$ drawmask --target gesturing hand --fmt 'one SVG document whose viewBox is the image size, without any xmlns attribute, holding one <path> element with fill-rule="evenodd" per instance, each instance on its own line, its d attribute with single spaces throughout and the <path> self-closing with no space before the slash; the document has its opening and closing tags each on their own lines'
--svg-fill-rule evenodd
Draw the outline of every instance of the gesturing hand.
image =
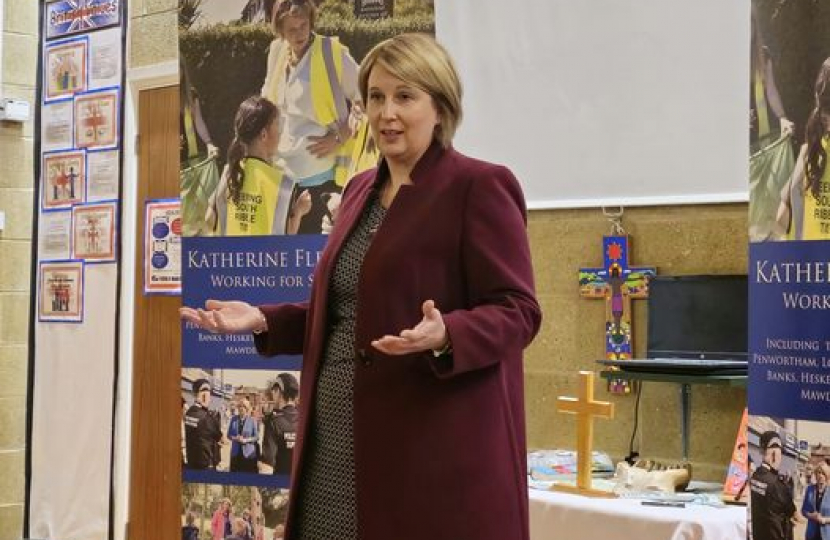
<svg viewBox="0 0 830 540">
<path fill-rule="evenodd" d="M 179 311 L 181 318 L 185 320 L 213 333 L 246 333 L 266 330 L 262 314 L 259 309 L 247 303 L 239 301 L 229 301 L 207 300 L 204 309 L 200 308 L 182 307 Z"/>
<path fill-rule="evenodd" d="M 423 318 L 413 329 L 405 329 L 397 336 L 387 335 L 371 342 L 372 346 L 386 354 L 395 355 L 401 355 L 423 351 L 440 349 L 446 344 L 448 337 L 445 325 L 440 311 L 436 308 L 433 300 L 427 300 L 422 305 Z"/>
</svg>

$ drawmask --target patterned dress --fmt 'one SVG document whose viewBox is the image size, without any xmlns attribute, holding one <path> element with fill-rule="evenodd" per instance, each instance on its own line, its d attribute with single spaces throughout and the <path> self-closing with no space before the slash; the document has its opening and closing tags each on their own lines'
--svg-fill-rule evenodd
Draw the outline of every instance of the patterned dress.
<svg viewBox="0 0 830 540">
<path fill-rule="evenodd" d="M 373 238 L 385 215 L 385 210 L 376 196 L 370 198 L 359 222 L 343 246 L 334 267 L 330 284 L 328 313 L 329 335 L 318 379 L 314 410 L 309 433 L 303 475 L 298 485 L 296 526 L 293 540 L 358 540 L 353 434 L 354 347 L 358 280 L 363 260 Z"/>
</svg>

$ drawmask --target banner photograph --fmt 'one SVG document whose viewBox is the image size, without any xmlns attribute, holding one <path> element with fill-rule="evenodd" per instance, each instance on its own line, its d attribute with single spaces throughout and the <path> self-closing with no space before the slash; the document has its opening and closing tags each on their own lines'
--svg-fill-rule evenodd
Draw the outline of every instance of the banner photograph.
<svg viewBox="0 0 830 540">
<path fill-rule="evenodd" d="M 830 6 L 827 2 L 752 0 L 750 104 L 749 317 L 748 453 L 749 521 L 754 540 L 819 539 L 826 533 L 830 507 L 821 501 L 829 473 L 826 448 L 830 443 L 830 343 L 827 332 L 830 285 L 830 170 L 827 166 L 827 151 L 830 141 Z"/>
<path fill-rule="evenodd" d="M 376 165 L 378 157 L 357 85 L 358 64 L 372 46 L 393 35 L 412 31 L 434 34 L 433 3 L 420 0 L 389 2 L 289 0 L 204 0 L 197 2 L 179 1 L 180 138 L 180 168 L 183 247 L 182 260 L 182 305 L 201 308 L 209 301 L 245 301 L 254 305 L 307 301 L 316 266 L 338 214 L 342 190 L 353 175 Z M 182 530 L 199 538 L 227 536 L 281 538 L 287 506 L 290 468 L 297 425 L 297 406 L 302 358 L 298 355 L 260 356 L 250 334 L 213 334 L 189 322 L 183 323 L 181 392 L 183 488 Z"/>
</svg>

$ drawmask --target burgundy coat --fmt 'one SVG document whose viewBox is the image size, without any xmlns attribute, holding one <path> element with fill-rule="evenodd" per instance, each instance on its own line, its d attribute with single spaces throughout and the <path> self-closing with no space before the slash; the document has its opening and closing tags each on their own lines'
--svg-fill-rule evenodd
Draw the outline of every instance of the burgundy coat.
<svg viewBox="0 0 830 540">
<path fill-rule="evenodd" d="M 358 527 L 360 540 L 528 540 L 528 522 L 522 352 L 537 332 L 542 315 L 535 299 L 523 196 L 515 178 L 507 168 L 472 159 L 433 143 L 410 174 L 414 185 L 401 187 L 365 257 L 359 280 L 355 345 L 354 438 Z M 346 188 L 337 222 L 315 272 L 314 286 L 308 303 L 263 307 L 270 331 L 257 337 L 257 346 L 263 355 L 303 353 L 298 440 L 294 455 L 293 489 L 304 472 L 304 446 L 326 334 L 326 304 L 334 261 L 386 168 L 382 163 L 380 173 L 373 169 L 353 178 Z M 389 357 L 370 346 L 371 340 L 415 326 L 422 319 L 421 304 L 431 298 L 442 313 L 453 345 L 453 355 L 435 359 L 431 352 Z M 295 509 L 289 508 L 289 533 Z"/>
</svg>

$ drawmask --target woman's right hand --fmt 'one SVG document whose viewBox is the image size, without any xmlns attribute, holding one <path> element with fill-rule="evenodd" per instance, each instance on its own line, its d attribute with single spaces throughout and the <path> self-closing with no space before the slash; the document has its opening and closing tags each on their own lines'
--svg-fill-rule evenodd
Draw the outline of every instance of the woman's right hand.
<svg viewBox="0 0 830 540">
<path fill-rule="evenodd" d="M 242 333 L 261 332 L 267 330 L 267 324 L 261 310 L 243 301 L 229 301 L 207 300 L 204 308 L 181 307 L 179 312 L 182 319 L 212 333 L 226 333 L 233 334 Z"/>
</svg>

